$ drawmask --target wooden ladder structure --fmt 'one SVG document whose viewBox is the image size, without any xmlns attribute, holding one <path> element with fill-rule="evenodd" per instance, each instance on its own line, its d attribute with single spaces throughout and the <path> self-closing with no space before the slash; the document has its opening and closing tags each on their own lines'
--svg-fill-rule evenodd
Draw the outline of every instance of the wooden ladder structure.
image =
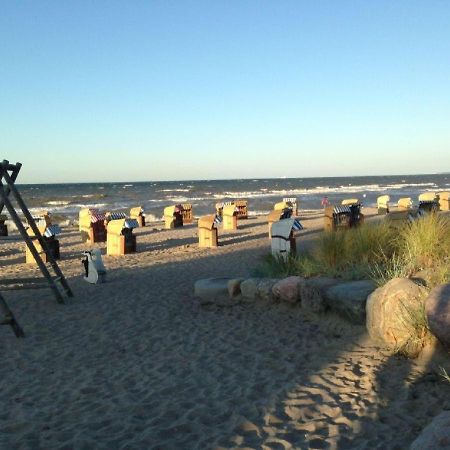
<svg viewBox="0 0 450 450">
<path fill-rule="evenodd" d="M 8 211 L 10 216 L 34 258 L 42 274 L 47 281 L 58 303 L 64 303 L 64 297 L 56 282 L 59 282 L 62 289 L 67 297 L 73 297 L 72 291 L 50 250 L 36 223 L 21 196 L 15 185 L 16 180 L 22 165 L 20 163 L 10 164 L 8 160 L 3 160 L 0 164 L 0 215 L 5 206 Z M 24 337 L 23 331 L 15 319 L 13 314 L 0 292 L 0 311 L 5 318 L 0 320 L 0 325 L 10 325 L 17 337 Z M 22 212 L 30 227 L 35 236 L 29 236 L 18 214 L 9 197 L 11 193 L 18 206 Z M 37 240 L 47 255 L 50 267 L 46 266 L 34 244 Z M 18 279 L 0 281 L 0 284 L 20 284 L 22 280 Z M 30 280 L 24 278 L 22 283 L 25 287 Z M 50 274 L 51 269 L 55 275 Z"/>
</svg>

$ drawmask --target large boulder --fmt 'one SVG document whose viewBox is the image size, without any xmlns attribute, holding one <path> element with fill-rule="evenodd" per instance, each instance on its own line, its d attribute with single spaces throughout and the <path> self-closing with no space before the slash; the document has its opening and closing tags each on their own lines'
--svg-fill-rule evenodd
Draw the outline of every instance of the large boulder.
<svg viewBox="0 0 450 450">
<path fill-rule="evenodd" d="M 324 294 L 328 308 L 336 312 L 354 324 L 364 325 L 366 322 L 366 304 L 368 296 L 375 290 L 376 286 L 374 282 L 369 280 L 346 282 L 332 286 L 325 290 Z"/>
<path fill-rule="evenodd" d="M 450 284 L 446 284 L 437 287 L 433 289 L 425 301 L 425 310 L 430 330 L 446 347 L 450 347 Z"/>
<path fill-rule="evenodd" d="M 230 297 L 230 298 L 234 298 L 241 294 L 241 289 L 240 285 L 245 280 L 242 278 L 236 278 L 228 280 L 227 286 L 228 288 L 228 293 Z"/>
<path fill-rule="evenodd" d="M 230 297 L 228 287 L 230 279 L 228 278 L 209 278 L 196 281 L 194 285 L 194 295 L 199 298 L 201 304 L 214 304 L 221 305 L 232 304 L 233 302 Z"/>
<path fill-rule="evenodd" d="M 258 296 L 258 285 L 262 279 L 258 278 L 250 278 L 245 280 L 240 284 L 241 293 L 244 299 L 244 300 L 248 301 L 255 300 Z"/>
<path fill-rule="evenodd" d="M 444 450 L 450 450 L 450 411 L 444 411 L 433 419 L 429 425 L 423 429 L 421 433 L 415 441 L 410 445 L 410 450 L 435 450 L 439 449 Z"/>
<path fill-rule="evenodd" d="M 300 283 L 300 293 L 302 308 L 309 312 L 317 314 L 324 312 L 327 308 L 325 293 L 328 289 L 339 284 L 339 281 L 333 278 L 315 277 L 317 278 L 304 279 Z"/>
<path fill-rule="evenodd" d="M 426 294 L 426 290 L 409 279 L 403 278 L 396 278 L 391 280 L 383 286 L 377 289 L 368 297 L 366 305 L 366 327 L 371 338 L 378 342 L 386 345 L 392 349 L 403 348 L 414 336 L 414 322 L 420 314 Z"/>
<path fill-rule="evenodd" d="M 300 286 L 303 280 L 303 278 L 296 276 L 292 276 L 286 278 L 279 281 L 273 286 L 272 291 L 275 298 L 289 303 L 296 303 L 300 301 Z"/>
<path fill-rule="evenodd" d="M 265 279 L 261 279 L 257 284 L 257 297 L 265 301 L 270 301 L 274 300 L 274 297 L 272 289 L 275 284 L 280 281 L 279 279 L 269 278 Z"/>
</svg>

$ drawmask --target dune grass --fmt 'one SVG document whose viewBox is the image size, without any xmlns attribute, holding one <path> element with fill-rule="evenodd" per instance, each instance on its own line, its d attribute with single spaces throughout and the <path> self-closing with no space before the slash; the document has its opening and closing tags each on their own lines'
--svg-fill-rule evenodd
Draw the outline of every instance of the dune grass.
<svg viewBox="0 0 450 450">
<path fill-rule="evenodd" d="M 450 281 L 450 217 L 436 214 L 429 214 L 400 228 L 392 228 L 385 222 L 364 225 L 355 229 L 341 230 L 334 232 L 323 232 L 319 237 L 312 252 L 283 260 L 268 256 L 257 270 L 260 276 L 269 276 L 278 277 L 296 275 L 308 277 L 316 275 L 333 277 L 351 280 L 372 278 L 381 286 L 395 277 L 410 277 L 419 272 L 426 276 L 427 285 L 430 287 Z"/>
</svg>

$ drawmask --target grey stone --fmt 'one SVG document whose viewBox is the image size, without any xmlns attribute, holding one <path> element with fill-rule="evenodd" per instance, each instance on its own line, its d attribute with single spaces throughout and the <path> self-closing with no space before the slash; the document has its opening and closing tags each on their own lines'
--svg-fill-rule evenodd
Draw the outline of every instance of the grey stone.
<svg viewBox="0 0 450 450">
<path fill-rule="evenodd" d="M 234 278 L 236 279 L 232 279 L 228 280 L 228 284 L 227 285 L 229 297 L 232 298 L 236 297 L 241 294 L 241 284 L 244 280 L 244 278 Z"/>
<path fill-rule="evenodd" d="M 365 325 L 366 321 L 366 303 L 368 296 L 377 288 L 374 282 L 370 280 L 362 280 L 360 281 L 344 282 L 331 287 L 325 290 L 324 294 L 326 303 L 330 310 L 337 312 L 337 313 L 355 324 Z"/>
<path fill-rule="evenodd" d="M 266 301 L 270 301 L 274 300 L 274 297 L 272 291 L 273 286 L 280 280 L 278 279 L 266 278 L 268 279 L 261 279 L 257 284 L 257 296 L 262 300 Z"/>
<path fill-rule="evenodd" d="M 450 347 L 450 284 L 446 284 L 437 287 L 432 290 L 425 301 L 425 310 L 429 326 L 431 331 L 446 347 Z"/>
<path fill-rule="evenodd" d="M 411 324 L 411 316 L 418 313 L 423 306 L 423 302 L 426 295 L 426 291 L 424 287 L 418 285 L 409 279 L 405 278 L 396 278 L 391 280 L 383 286 L 377 289 L 368 297 L 366 305 L 366 327 L 371 338 L 376 341 L 384 344 L 393 349 L 397 349 L 405 345 L 414 335 L 414 330 Z"/>
<path fill-rule="evenodd" d="M 273 287 L 272 290 L 274 297 L 282 301 L 290 303 L 296 303 L 300 301 L 300 286 L 303 281 L 303 278 L 296 276 L 291 276 L 277 282 Z"/>
<path fill-rule="evenodd" d="M 204 304 L 212 303 L 223 304 L 227 299 L 229 300 L 228 286 L 229 278 L 210 278 L 196 281 L 194 287 L 194 295 L 199 298 L 201 303 Z"/>
<path fill-rule="evenodd" d="M 300 295 L 302 308 L 309 312 L 317 314 L 322 313 L 327 309 L 325 294 L 326 290 L 340 283 L 339 281 L 333 278 L 316 277 L 316 278 L 305 279 L 300 282 Z"/>
<path fill-rule="evenodd" d="M 251 278 L 244 280 L 240 285 L 241 293 L 244 299 L 247 300 L 254 300 L 257 298 L 258 294 L 258 285 L 261 280 L 260 278 Z"/>
<path fill-rule="evenodd" d="M 450 450 L 450 411 L 443 411 L 431 421 L 431 423 L 423 429 L 421 433 L 411 445 L 409 450 Z"/>
</svg>

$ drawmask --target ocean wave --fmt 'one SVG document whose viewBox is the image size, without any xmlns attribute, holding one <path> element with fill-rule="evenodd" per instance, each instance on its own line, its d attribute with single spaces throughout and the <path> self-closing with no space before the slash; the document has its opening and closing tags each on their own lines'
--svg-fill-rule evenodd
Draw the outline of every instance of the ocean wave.
<svg viewBox="0 0 450 450">
<path fill-rule="evenodd" d="M 69 201 L 61 200 L 57 201 L 49 201 L 45 203 L 48 205 L 61 206 L 68 205 L 72 202 Z"/>
<path fill-rule="evenodd" d="M 179 189 L 166 189 L 156 190 L 156 192 L 168 192 L 168 193 L 172 192 L 176 193 L 177 192 L 190 192 L 191 189 L 181 189 L 177 188 Z"/>
<path fill-rule="evenodd" d="M 222 193 L 218 193 L 213 195 L 215 199 L 230 198 L 267 198 L 281 196 L 285 197 L 294 196 L 303 196 L 335 194 L 344 193 L 375 192 L 383 192 L 389 190 L 395 190 L 408 188 L 427 187 L 437 187 L 436 183 L 406 183 L 404 184 L 398 184 L 382 185 L 378 184 L 356 185 L 343 185 L 335 187 L 325 186 L 317 186 L 313 188 L 305 188 L 270 190 L 264 188 L 257 191 L 226 191 Z"/>
<path fill-rule="evenodd" d="M 152 214 L 145 213 L 145 219 L 146 223 L 153 223 L 162 221 L 164 219 L 161 217 L 157 217 L 156 215 Z"/>
<path fill-rule="evenodd" d="M 200 197 L 166 197 L 166 199 L 165 200 L 177 203 L 190 203 L 194 201 L 200 201 L 211 200 L 210 198 Z"/>
</svg>

